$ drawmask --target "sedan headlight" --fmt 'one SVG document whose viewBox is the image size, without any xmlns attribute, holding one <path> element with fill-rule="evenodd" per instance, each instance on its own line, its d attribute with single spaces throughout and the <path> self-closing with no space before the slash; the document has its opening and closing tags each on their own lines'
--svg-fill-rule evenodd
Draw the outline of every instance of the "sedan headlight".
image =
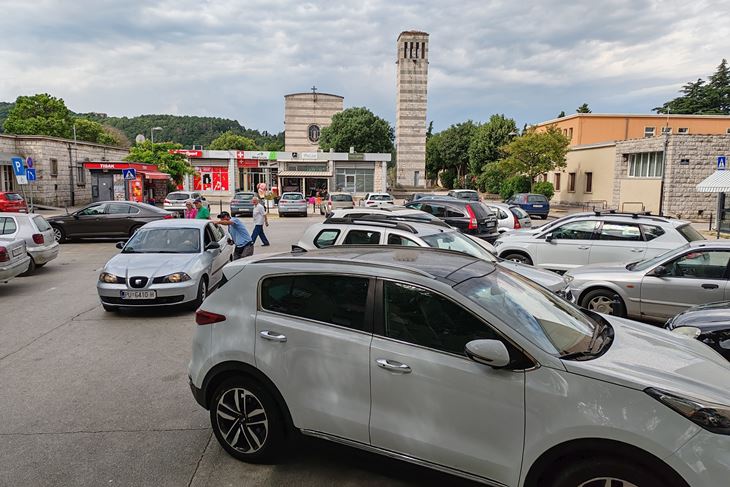
<svg viewBox="0 0 730 487">
<path fill-rule="evenodd" d="M 645 392 L 691 421 L 705 429 L 714 433 L 726 435 L 730 435 L 730 406 L 723 405 L 679 396 L 653 388 L 646 388 Z"/>
<path fill-rule="evenodd" d="M 155 278 L 153 282 L 160 283 L 177 283 L 187 281 L 192 278 L 187 274 L 182 272 L 173 273 L 162 277 Z"/>
<path fill-rule="evenodd" d="M 566 285 L 568 285 L 574 280 L 574 276 L 570 275 L 566 273 L 566 274 L 563 275 L 563 280 Z"/>
<path fill-rule="evenodd" d="M 124 283 L 125 281 L 123 277 L 120 277 L 110 273 L 106 272 L 102 272 L 99 276 L 99 280 L 100 282 L 109 283 Z"/>
</svg>

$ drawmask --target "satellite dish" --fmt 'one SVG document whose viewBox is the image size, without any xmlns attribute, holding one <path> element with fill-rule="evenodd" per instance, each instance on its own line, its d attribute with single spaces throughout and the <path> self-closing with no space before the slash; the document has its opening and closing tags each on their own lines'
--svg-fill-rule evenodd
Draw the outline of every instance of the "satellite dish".
<svg viewBox="0 0 730 487">
<path fill-rule="evenodd" d="M 145 136 L 142 134 L 138 134 L 135 139 L 135 142 L 139 144 L 145 142 Z"/>
</svg>

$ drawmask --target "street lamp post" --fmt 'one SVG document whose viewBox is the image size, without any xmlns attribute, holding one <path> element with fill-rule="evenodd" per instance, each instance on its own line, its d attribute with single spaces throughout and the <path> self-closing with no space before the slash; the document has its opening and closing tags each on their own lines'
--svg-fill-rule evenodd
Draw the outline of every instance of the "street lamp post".
<svg viewBox="0 0 730 487">
<path fill-rule="evenodd" d="M 161 131 L 164 129 L 161 127 L 154 127 L 150 129 L 151 135 L 151 142 L 154 143 L 154 132 L 157 131 Z"/>
</svg>

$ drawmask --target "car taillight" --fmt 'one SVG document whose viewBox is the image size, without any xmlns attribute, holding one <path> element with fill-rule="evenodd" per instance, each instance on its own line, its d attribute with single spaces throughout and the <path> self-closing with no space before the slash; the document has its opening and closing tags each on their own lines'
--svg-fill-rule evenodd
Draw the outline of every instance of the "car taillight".
<svg viewBox="0 0 730 487">
<path fill-rule="evenodd" d="M 168 213 L 163 216 L 163 219 L 171 219 L 175 217 L 172 214 Z"/>
<path fill-rule="evenodd" d="M 165 199 L 164 202 L 164 204 L 171 204 L 171 201 L 169 199 Z"/>
<path fill-rule="evenodd" d="M 226 317 L 223 315 L 203 310 L 197 310 L 195 317 L 196 323 L 199 325 L 206 325 L 221 322 L 226 320 Z"/>
<path fill-rule="evenodd" d="M 10 258 L 8 254 L 7 249 L 6 247 L 0 246 L 0 262 L 6 262 L 10 260 Z"/>
<path fill-rule="evenodd" d="M 34 242 L 35 243 L 40 245 L 44 243 L 44 238 L 42 234 L 34 234 L 33 233 L 32 238 Z"/>
<path fill-rule="evenodd" d="M 516 215 L 513 215 L 514 221 L 514 229 L 520 229 L 521 227 L 521 226 L 518 219 Z"/>
<path fill-rule="evenodd" d="M 468 228 L 469 230 L 473 230 L 478 229 L 478 224 L 476 216 L 470 204 L 466 204 L 465 207 L 470 218 Z"/>
</svg>

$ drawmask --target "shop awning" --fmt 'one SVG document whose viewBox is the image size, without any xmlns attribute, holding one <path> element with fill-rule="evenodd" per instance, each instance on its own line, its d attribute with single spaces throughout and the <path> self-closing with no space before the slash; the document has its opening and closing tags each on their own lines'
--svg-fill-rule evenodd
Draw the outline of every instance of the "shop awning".
<svg viewBox="0 0 730 487">
<path fill-rule="evenodd" d="M 172 178 L 169 174 L 155 171 L 142 171 L 142 173 L 146 179 L 162 179 L 164 180 Z"/>
<path fill-rule="evenodd" d="M 332 177 L 332 172 L 323 171 L 319 172 L 313 171 L 279 171 L 278 174 L 279 177 L 302 177 L 306 178 L 308 177 L 321 178 Z"/>
<path fill-rule="evenodd" d="M 730 170 L 720 170 L 715 172 L 697 185 L 695 189 L 699 192 L 719 193 L 722 192 L 730 192 Z"/>
</svg>

